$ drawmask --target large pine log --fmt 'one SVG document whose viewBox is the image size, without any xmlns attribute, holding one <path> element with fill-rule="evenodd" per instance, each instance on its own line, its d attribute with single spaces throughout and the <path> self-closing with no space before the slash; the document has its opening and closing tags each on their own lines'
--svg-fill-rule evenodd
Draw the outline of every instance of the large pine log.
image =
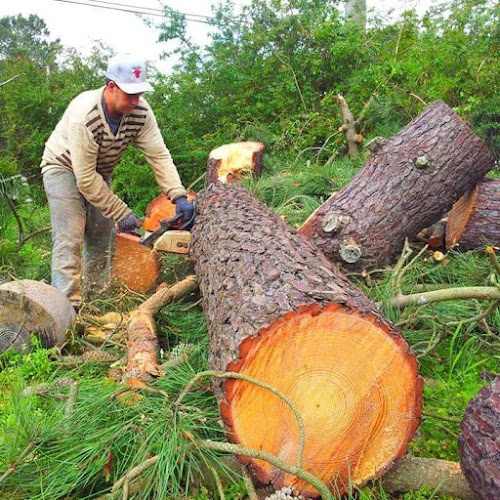
<svg viewBox="0 0 500 500">
<path fill-rule="evenodd" d="M 475 185 L 494 164 L 494 157 L 464 121 L 442 101 L 435 101 L 420 115 L 412 121 L 371 156 L 363 168 L 347 186 L 317 209 L 301 228 L 301 233 L 311 238 L 329 259 L 339 263 L 346 269 L 366 269 L 382 266 L 391 262 L 400 252 L 406 238 L 412 239 L 422 229 L 431 225 L 439 219 L 465 191 Z"/>
<path fill-rule="evenodd" d="M 304 419 L 305 443 L 302 462 L 305 469 L 323 480 L 334 493 L 344 492 L 351 483 L 359 485 L 384 473 L 396 459 L 402 456 L 417 427 L 421 408 L 422 382 L 418 374 L 417 361 L 396 328 L 383 318 L 372 302 L 349 282 L 309 241 L 287 225 L 241 186 L 213 183 L 198 195 L 198 213 L 193 232 L 193 253 L 210 334 L 209 364 L 212 369 L 241 373 L 265 383 L 286 395 Z M 296 462 L 299 449 L 299 428 L 293 412 L 286 403 L 268 390 L 243 380 L 229 380 L 214 386 L 230 441 L 255 449 L 267 451 L 292 464 Z M 260 460 L 241 457 L 262 483 L 272 483 L 276 489 L 289 485 L 297 487 L 308 496 L 317 496 L 316 490 L 294 476 L 283 472 Z"/>
<path fill-rule="evenodd" d="M 454 205 L 449 215 L 446 232 L 446 247 L 450 248 L 458 244 L 459 248 L 465 250 L 470 250 L 488 245 L 500 246 L 500 179 L 484 179 L 459 199 Z"/>
<path fill-rule="evenodd" d="M 462 469 L 472 489 L 481 500 L 498 500 L 500 496 L 500 376 L 498 376 L 491 385 L 483 388 L 468 404 L 461 427 L 462 432 L 459 438 L 459 449 Z"/>
</svg>

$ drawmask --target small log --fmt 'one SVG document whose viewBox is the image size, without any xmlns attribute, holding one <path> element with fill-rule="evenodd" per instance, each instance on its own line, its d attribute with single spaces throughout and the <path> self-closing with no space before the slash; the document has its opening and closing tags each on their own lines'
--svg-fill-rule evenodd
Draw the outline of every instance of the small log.
<svg viewBox="0 0 500 500">
<path fill-rule="evenodd" d="M 199 193 L 197 218 L 193 230 L 193 253 L 210 335 L 209 365 L 213 370 L 237 372 L 257 380 L 281 392 L 292 402 L 304 421 L 305 443 L 291 407 L 271 391 L 244 380 L 230 380 L 213 384 L 230 441 L 275 455 L 289 464 L 302 464 L 304 469 L 321 479 L 334 493 L 345 492 L 350 484 L 360 485 L 384 473 L 404 452 L 417 427 L 421 408 L 422 381 L 418 375 L 417 361 L 399 332 L 381 314 L 370 300 L 317 251 L 313 244 L 287 225 L 241 186 L 214 182 Z M 307 496 L 318 496 L 316 490 L 290 473 L 286 473 L 259 459 L 240 456 L 260 482 L 272 484 L 276 490 L 284 486 L 294 486 Z M 216 180 L 213 170 L 214 165 L 209 161 L 208 181 Z"/>
<path fill-rule="evenodd" d="M 494 157 L 465 122 L 442 101 L 436 101 L 370 157 L 363 168 L 348 185 L 316 210 L 299 231 L 311 239 L 329 259 L 349 270 L 358 270 L 378 268 L 390 263 L 400 255 L 405 239 L 413 239 L 422 229 L 435 223 L 467 189 L 475 185 L 494 165 Z"/>
<path fill-rule="evenodd" d="M 141 293 L 146 293 L 152 289 L 157 283 L 160 277 L 160 263 L 157 253 L 140 243 L 141 237 L 136 234 L 121 232 L 112 232 L 115 236 L 110 249 L 109 268 L 109 272 L 111 280 L 117 280 L 132 290 Z"/>
<path fill-rule="evenodd" d="M 464 500 L 474 500 L 475 496 L 460 468 L 460 464 L 455 462 L 444 460 L 428 458 L 410 457 L 406 457 L 396 462 L 393 468 L 382 478 L 382 485 L 385 491 L 392 493 L 403 493 L 417 491 L 424 487 L 430 489 L 434 495 L 445 495 Z"/>
<path fill-rule="evenodd" d="M 427 239 L 427 243 L 430 249 L 435 250 L 440 250 L 445 249 L 446 234 L 446 230 L 448 218 L 446 217 L 440 220 L 435 224 L 429 228 L 429 234 Z"/>
<path fill-rule="evenodd" d="M 450 248 L 458 245 L 459 249 L 470 250 L 482 247 L 487 245 L 500 246 L 500 179 L 484 179 L 459 199 L 454 205 L 449 215 L 446 236 L 446 247 Z"/>
<path fill-rule="evenodd" d="M 160 228 L 161 221 L 165 220 L 169 220 L 175 217 L 176 213 L 176 207 L 174 203 L 168 199 L 166 195 L 163 193 L 150 202 L 145 211 L 145 219 L 143 223 L 143 228 L 147 231 L 153 232 Z M 190 190 L 187 194 L 187 199 L 191 202 L 196 199 L 196 193 Z"/>
<path fill-rule="evenodd" d="M 218 178 L 219 182 L 226 183 L 239 180 L 244 172 L 251 172 L 254 178 L 260 177 L 263 169 L 263 157 L 265 149 L 264 143 L 249 141 L 247 142 L 242 142 L 227 144 L 215 149 L 210 152 L 208 161 L 213 163 L 218 173 Z"/>
<path fill-rule="evenodd" d="M 136 380 L 147 381 L 162 375 L 158 362 L 159 347 L 154 316 L 166 303 L 184 297 L 197 289 L 197 281 L 195 276 L 190 276 L 170 287 L 161 288 L 130 314 L 130 321 L 128 329 L 128 363 L 122 380 Z"/>
<path fill-rule="evenodd" d="M 461 434 L 459 438 L 459 447 L 461 467 L 472 489 L 480 500 L 498 500 L 500 496 L 500 376 L 497 376 L 491 385 L 483 388 L 468 404 L 461 426 Z"/>
</svg>

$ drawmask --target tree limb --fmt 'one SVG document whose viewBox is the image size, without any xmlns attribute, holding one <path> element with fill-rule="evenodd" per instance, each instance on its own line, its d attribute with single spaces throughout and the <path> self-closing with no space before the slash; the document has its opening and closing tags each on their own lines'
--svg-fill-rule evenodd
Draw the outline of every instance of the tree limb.
<svg viewBox="0 0 500 500">
<path fill-rule="evenodd" d="M 496 287 L 478 286 L 474 287 L 469 287 L 451 288 L 408 295 L 397 295 L 383 304 L 402 309 L 409 305 L 421 305 L 450 300 L 463 300 L 472 299 L 491 300 L 496 301 L 500 300 L 500 289 Z M 382 302 L 377 305 L 382 305 Z"/>
</svg>

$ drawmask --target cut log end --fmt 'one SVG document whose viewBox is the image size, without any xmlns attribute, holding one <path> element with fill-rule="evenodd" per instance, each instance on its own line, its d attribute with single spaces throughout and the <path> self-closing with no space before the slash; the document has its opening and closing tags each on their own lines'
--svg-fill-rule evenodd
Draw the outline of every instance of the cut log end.
<svg viewBox="0 0 500 500">
<path fill-rule="evenodd" d="M 446 231 L 446 247 L 450 248 L 456 245 L 460 242 L 470 216 L 474 210 L 477 194 L 477 186 L 463 195 L 454 205 L 450 213 Z"/>
<path fill-rule="evenodd" d="M 255 178 L 261 176 L 263 165 L 263 156 L 265 147 L 263 143 L 257 142 L 249 141 L 247 142 L 242 142 L 227 144 L 211 151 L 208 159 L 217 162 L 217 169 L 218 181 L 224 183 L 232 182 L 240 179 L 245 172 L 251 172 Z"/>
<path fill-rule="evenodd" d="M 284 393 L 297 408 L 304 422 L 305 444 L 302 463 L 305 469 L 322 479 L 334 493 L 344 493 L 351 484 L 360 485 L 379 475 L 403 454 L 417 427 L 421 410 L 421 395 L 422 384 L 415 359 L 401 338 L 393 335 L 375 319 L 337 304 L 330 304 L 322 309 L 317 305 L 305 306 L 295 313 L 289 313 L 241 344 L 241 359 L 229 365 L 227 370 L 243 373 Z M 268 390 L 246 381 L 230 380 L 225 383 L 226 402 L 221 402 L 221 412 L 233 441 L 248 447 L 269 452 L 292 464 L 296 463 L 299 446 L 299 426 L 288 404 Z M 296 486 L 304 495 L 317 496 L 316 490 L 296 477 L 277 470 L 266 462 L 241 458 L 249 463 L 257 479 L 264 483 L 272 482 L 276 489 L 286 486 Z"/>
<path fill-rule="evenodd" d="M 446 243 L 448 248 L 458 245 L 461 250 L 471 250 L 489 245 L 500 246 L 500 227 L 498 220 L 500 209 L 500 179 L 484 179 L 456 202 L 449 215 L 446 239 Z"/>
</svg>

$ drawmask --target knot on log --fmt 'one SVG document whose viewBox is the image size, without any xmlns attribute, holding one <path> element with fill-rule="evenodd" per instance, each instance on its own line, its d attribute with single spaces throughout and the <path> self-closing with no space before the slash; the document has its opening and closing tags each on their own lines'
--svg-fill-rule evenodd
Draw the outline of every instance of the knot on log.
<svg viewBox="0 0 500 500">
<path fill-rule="evenodd" d="M 431 166 L 428 158 L 424 155 L 421 156 L 417 157 L 415 161 L 415 166 L 419 169 L 425 169 Z"/>
<path fill-rule="evenodd" d="M 382 148 L 388 141 L 389 140 L 385 138 L 380 136 L 377 136 L 372 139 L 366 143 L 365 147 L 371 152 L 373 153 Z"/>
<path fill-rule="evenodd" d="M 344 242 L 340 247 L 340 251 L 339 252 L 342 259 L 344 261 L 347 263 L 353 264 L 357 262 L 361 258 L 362 252 L 360 247 L 353 241 L 348 242 Z"/>
<path fill-rule="evenodd" d="M 347 216 L 335 213 L 326 215 L 323 219 L 322 224 L 323 231 L 328 232 L 326 233 L 333 232 L 338 232 L 341 228 L 345 226 L 350 222 L 351 218 Z"/>
</svg>

